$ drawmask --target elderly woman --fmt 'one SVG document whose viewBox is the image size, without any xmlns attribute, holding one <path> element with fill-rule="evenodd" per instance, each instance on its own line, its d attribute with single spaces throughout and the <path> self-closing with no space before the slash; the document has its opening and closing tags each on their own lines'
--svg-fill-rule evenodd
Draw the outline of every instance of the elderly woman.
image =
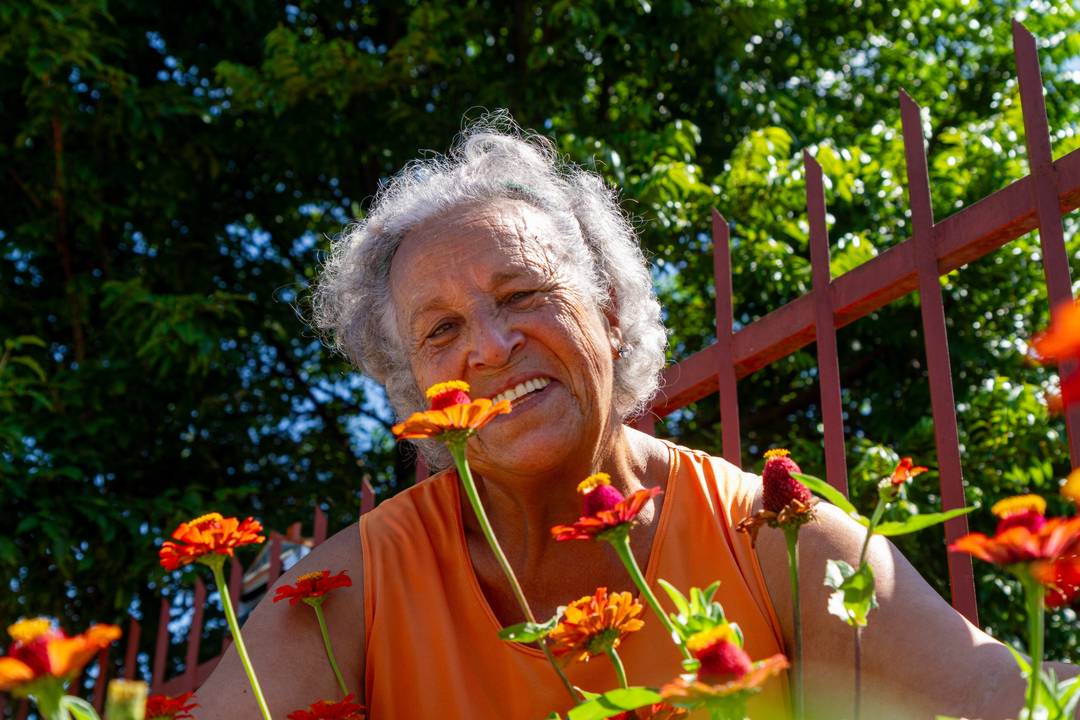
<svg viewBox="0 0 1080 720">
<path fill-rule="evenodd" d="M 559 606 L 599 588 L 634 591 L 630 576 L 606 542 L 555 543 L 550 528 L 579 516 L 578 481 L 601 470 L 624 495 L 644 487 L 663 490 L 643 508 L 631 533 L 632 548 L 651 585 L 661 577 L 684 589 L 722 580 L 717 598 L 745 633 L 747 650 L 754 660 L 792 648 L 791 606 L 783 535 L 763 531 L 755 548 L 733 528 L 760 504 L 760 480 L 721 460 L 638 432 L 627 424 L 654 396 L 664 358 L 665 332 L 645 261 L 615 195 L 596 175 L 563 163 L 545 140 L 481 126 L 466 132 L 449 156 L 413 162 L 380 191 L 368 217 L 338 240 L 318 290 L 319 318 L 358 367 L 383 383 L 399 417 L 425 407 L 423 388 L 452 378 L 468 381 L 474 396 L 512 400 L 513 411 L 484 426 L 468 443 L 469 456 L 488 515 L 537 617 L 550 618 Z M 498 628 L 525 620 L 453 473 L 445 471 L 395 496 L 325 543 L 278 582 L 282 585 L 313 569 L 348 570 L 354 582 L 327 601 L 326 612 L 347 683 L 376 720 L 415 718 L 539 718 L 569 708 L 570 698 L 540 650 L 498 640 Z M 885 539 L 875 538 L 870 550 L 881 604 L 863 638 L 864 712 L 874 718 L 929 718 L 939 713 L 985 718 L 1016 717 L 1025 688 L 1008 650 L 957 614 Z M 832 719 L 850 714 L 853 658 L 852 630 L 826 613 L 827 588 L 821 585 L 826 558 L 857 559 L 864 530 L 837 510 L 825 504 L 801 535 L 805 673 L 809 716 Z M 273 715 L 279 718 L 320 698 L 339 698 L 312 615 L 262 602 L 244 630 Z M 680 656 L 655 618 L 645 616 L 646 626 L 619 646 L 631 683 L 659 686 L 677 674 Z M 257 711 L 236 656 L 231 651 L 199 693 L 200 718 L 255 718 Z M 600 691 L 617 685 L 611 664 L 598 660 L 566 667 L 571 683 Z M 773 679 L 750 710 L 754 718 L 786 716 L 786 679 Z M 436 448 L 424 448 L 434 464 L 447 464 Z"/>
</svg>

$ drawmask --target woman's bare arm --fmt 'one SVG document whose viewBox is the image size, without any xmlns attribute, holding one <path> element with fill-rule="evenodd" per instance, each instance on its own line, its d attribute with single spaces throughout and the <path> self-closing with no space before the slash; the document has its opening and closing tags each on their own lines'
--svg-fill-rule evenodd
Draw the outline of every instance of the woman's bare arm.
<svg viewBox="0 0 1080 720">
<path fill-rule="evenodd" d="M 1026 684 L 1007 648 L 967 621 L 944 600 L 889 541 L 875 536 L 868 555 L 875 574 L 879 607 L 869 614 L 869 626 L 862 630 L 863 718 L 933 718 L 937 714 L 992 720 L 1017 717 L 1023 702 Z M 799 549 L 807 711 L 810 718 L 847 718 L 852 716 L 854 630 L 826 611 L 830 589 L 823 584 L 827 559 L 842 559 L 855 566 L 866 530 L 833 506 L 823 503 L 818 507 L 818 520 L 801 528 Z M 756 548 L 789 649 L 794 647 L 786 551 L 782 533 L 763 528 Z M 1064 664 L 1055 666 L 1060 678 L 1075 675 L 1078 669 Z"/>
<path fill-rule="evenodd" d="M 339 700 L 341 695 L 325 653 L 314 610 L 302 603 L 292 608 L 287 601 L 272 604 L 273 588 L 260 602 L 243 627 L 243 637 L 272 716 L 279 719 L 320 699 Z M 363 614 L 363 568 L 359 531 L 355 524 L 331 537 L 281 577 L 273 587 L 293 583 L 299 575 L 324 569 L 336 573 L 346 569 L 354 585 L 338 589 L 328 595 L 323 607 L 336 658 L 349 690 L 362 701 L 361 686 L 364 639 Z M 258 720 L 259 710 L 234 646 L 230 646 L 220 663 L 196 694 L 200 706 L 194 711 L 198 720 Z"/>
</svg>

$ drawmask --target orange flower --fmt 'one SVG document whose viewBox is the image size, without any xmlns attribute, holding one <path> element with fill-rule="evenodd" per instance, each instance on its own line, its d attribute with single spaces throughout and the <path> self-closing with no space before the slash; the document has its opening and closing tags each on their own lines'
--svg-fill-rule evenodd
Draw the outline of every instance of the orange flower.
<svg viewBox="0 0 1080 720">
<path fill-rule="evenodd" d="M 902 485 L 916 476 L 928 470 L 928 467 L 918 466 L 913 466 L 913 462 L 911 457 L 903 457 L 893 471 L 890 480 L 892 485 L 897 486 Z"/>
<path fill-rule="evenodd" d="M 322 700 L 310 705 L 308 709 L 293 711 L 287 715 L 288 720 L 364 720 L 364 707 L 353 701 L 353 697 L 350 693 L 342 701 L 334 702 Z"/>
<path fill-rule="evenodd" d="M 685 707 L 696 707 L 702 705 L 718 704 L 730 701 L 738 694 L 747 695 L 758 692 L 765 681 L 790 667 L 787 659 L 781 654 L 777 654 L 764 660 L 754 663 L 748 671 L 740 677 L 726 682 L 714 685 L 698 680 L 688 680 L 682 677 L 677 678 L 660 689 L 660 693 L 664 699 Z"/>
<path fill-rule="evenodd" d="M 470 400 L 468 395 L 469 385 L 461 380 L 436 384 L 427 390 L 427 396 L 431 401 L 431 410 L 413 413 L 403 422 L 393 426 L 392 432 L 399 439 L 461 439 L 467 437 L 487 424 L 497 416 L 511 412 L 511 403 L 505 400 L 495 403 L 485 398 Z"/>
<path fill-rule="evenodd" d="M 173 541 L 165 541 L 159 552 L 160 563 L 165 570 L 171 571 L 207 556 L 233 556 L 235 547 L 263 542 L 266 538 L 259 534 L 263 528 L 259 522 L 249 517 L 241 522 L 235 517 L 224 518 L 220 513 L 212 512 L 190 521 L 181 523 L 172 534 Z"/>
<path fill-rule="evenodd" d="M 17 694 L 28 684 L 43 678 L 52 678 L 62 683 L 80 671 L 102 648 L 106 647 L 121 636 L 120 628 L 112 625 L 94 625 L 81 635 L 68 637 L 45 618 L 35 618 L 14 623 L 7 629 L 14 641 L 7 656 L 0 658 L 0 691 L 13 691 Z"/>
<path fill-rule="evenodd" d="M 579 661 L 587 661 L 591 657 L 618 647 L 622 638 L 631 632 L 639 630 L 645 623 L 637 617 L 643 612 L 643 606 L 627 592 L 608 594 L 606 588 L 600 586 L 592 596 L 585 596 L 567 606 L 559 622 L 549 635 L 552 653 L 557 656 L 576 654 Z"/>
<path fill-rule="evenodd" d="M 1044 515 L 1046 504 L 1040 496 L 1026 495 L 1006 499 L 995 504 L 991 511 L 1000 519 L 995 534 L 992 538 L 980 533 L 970 533 L 956 540 L 948 549 L 955 552 L 964 552 L 990 563 L 1005 567 L 1016 574 L 1028 573 L 1049 589 L 1047 605 L 1057 606 L 1071 602 L 1079 594 L 1080 564 L 1080 516 L 1047 519 Z"/>
<path fill-rule="evenodd" d="M 1032 344 L 1035 352 L 1042 360 L 1061 362 L 1080 359 L 1080 303 L 1067 301 L 1058 307 L 1054 314 L 1050 327 L 1044 332 L 1035 337 Z M 1061 390 L 1060 399 L 1064 407 L 1080 401 L 1080 368 L 1061 378 Z"/>
<path fill-rule="evenodd" d="M 583 497 L 583 515 L 571 525 L 558 525 L 550 529 L 556 540 L 592 539 L 609 530 L 626 526 L 634 521 L 647 502 L 663 491 L 657 487 L 637 490 L 625 499 L 620 492 L 610 485 L 610 477 L 605 473 L 598 473 L 588 477 L 579 484 L 577 490 Z"/>
<path fill-rule="evenodd" d="M 327 593 L 338 588 L 351 586 L 352 582 L 346 571 L 342 571 L 332 577 L 329 570 L 325 569 L 299 576 L 294 585 L 287 585 L 277 588 L 276 595 L 273 599 L 274 603 L 288 598 L 291 606 L 295 606 L 302 600 L 309 604 L 321 603 Z"/>
<path fill-rule="evenodd" d="M 198 703 L 187 703 L 193 693 L 187 692 L 177 696 L 169 696 L 157 694 L 148 696 L 145 707 L 145 720 L 187 720 L 194 717 L 190 712 L 193 708 L 198 707 Z"/>
</svg>

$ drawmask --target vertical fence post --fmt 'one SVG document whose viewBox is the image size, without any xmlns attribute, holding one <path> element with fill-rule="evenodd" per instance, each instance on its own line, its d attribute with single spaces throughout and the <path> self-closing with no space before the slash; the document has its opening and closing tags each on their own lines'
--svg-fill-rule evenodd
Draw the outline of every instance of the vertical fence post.
<svg viewBox="0 0 1080 720">
<path fill-rule="evenodd" d="M 280 577 L 282 570 L 281 554 L 282 536 L 279 532 L 273 531 L 270 536 L 270 553 L 268 574 L 266 586 L 268 592 L 273 584 Z"/>
<path fill-rule="evenodd" d="M 312 541 L 314 546 L 316 547 L 324 542 L 327 536 L 327 519 L 326 515 L 318 504 L 316 504 L 313 520 Z"/>
<path fill-rule="evenodd" d="M 712 228 L 715 298 L 718 391 L 721 417 L 722 449 L 724 458 L 737 466 L 741 467 L 741 444 L 737 384 L 733 345 L 734 341 L 733 288 L 730 239 L 730 228 L 725 218 L 714 208 L 712 212 Z"/>
<path fill-rule="evenodd" d="M 1013 37 L 1029 166 L 1035 200 L 1048 300 L 1054 313 L 1062 304 L 1073 300 L 1068 258 L 1064 240 L 1057 175 L 1053 166 L 1052 149 L 1035 38 L 1022 24 L 1013 20 Z M 1066 408 L 1066 424 L 1072 467 L 1080 467 L 1080 404 Z M 1076 370 L 1076 362 L 1068 362 L 1058 369 L 1062 378 Z"/>
<path fill-rule="evenodd" d="M 903 133 L 912 221 L 912 233 L 930 390 L 943 510 L 965 507 L 962 469 L 946 326 L 933 230 L 934 223 L 920 108 L 910 96 L 901 90 L 900 99 Z M 948 553 L 947 559 L 954 607 L 977 626 L 978 618 L 971 560 L 969 556 L 957 553 Z M 967 517 L 960 516 L 945 523 L 946 542 L 953 541 L 968 531 Z"/>
<path fill-rule="evenodd" d="M 419 483 L 426 479 L 429 475 L 429 468 L 422 454 L 416 449 L 415 472 L 415 482 Z M 362 485 L 361 492 L 363 497 L 364 489 Z M 365 482 L 367 482 L 365 477 Z"/>
<path fill-rule="evenodd" d="M 103 712 L 105 702 L 106 686 L 109 679 L 109 647 L 100 649 L 97 656 L 97 676 L 95 681 L 92 699 L 93 707 L 98 711 L 99 715 Z"/>
<path fill-rule="evenodd" d="M 152 670 L 151 692 L 158 692 L 165 678 L 166 665 L 169 642 L 169 623 L 171 618 L 170 605 L 168 598 L 162 597 L 160 605 L 159 617 Z"/>
<path fill-rule="evenodd" d="M 184 678 L 184 692 L 196 690 L 198 685 L 198 662 L 203 626 L 203 618 L 206 601 L 207 589 L 201 578 L 197 578 L 195 582 L 195 589 L 193 599 L 193 609 L 194 613 L 188 634 Z"/>
<path fill-rule="evenodd" d="M 124 661 L 123 679 L 127 680 L 133 680 L 136 676 L 139 644 L 141 637 L 141 626 L 133 616 L 129 621 L 129 629 L 127 637 L 127 643 Z"/>
<path fill-rule="evenodd" d="M 809 240 L 812 269 L 816 343 L 822 418 L 824 427 L 824 442 L 827 480 L 836 489 L 846 494 L 848 490 L 841 388 L 835 323 L 830 292 L 831 277 L 827 223 L 822 168 L 808 151 L 804 150 L 803 155 L 806 178 L 807 209 L 809 224 Z"/>
</svg>

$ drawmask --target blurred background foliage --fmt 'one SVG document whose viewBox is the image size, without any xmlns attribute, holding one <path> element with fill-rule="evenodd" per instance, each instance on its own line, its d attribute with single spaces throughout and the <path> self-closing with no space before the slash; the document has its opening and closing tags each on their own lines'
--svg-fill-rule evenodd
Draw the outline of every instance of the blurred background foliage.
<svg viewBox="0 0 1080 720">
<path fill-rule="evenodd" d="M 692 2 L 430 0 L 415 2 L 209 0 L 193 4 L 120 0 L 15 0 L 0 5 L 0 513 L 8 521 L 0 540 L 0 626 L 24 614 L 53 613 L 72 628 L 146 612 L 144 638 L 153 638 L 157 596 L 177 586 L 157 568 L 154 543 L 180 520 L 213 508 L 284 528 L 322 504 L 335 531 L 355 519 L 363 477 L 385 498 L 413 481 L 412 460 L 392 443 L 382 391 L 326 350 L 305 320 L 308 292 L 330 238 L 363 212 L 378 183 L 423 149 L 445 150 L 463 123 L 487 109 L 508 108 L 519 123 L 553 137 L 563 151 L 619 186 L 652 258 L 677 361 L 715 339 L 709 209 L 714 206 L 732 220 L 736 324 L 741 327 L 810 289 L 801 152 L 809 148 L 826 173 L 834 276 L 905 239 L 909 230 L 897 92 L 904 87 L 925 109 L 935 214 L 939 220 L 1027 173 L 1011 43 L 1010 18 L 1019 17 L 1038 37 L 1056 156 L 1080 147 L 1080 13 L 1074 3 L 957 0 Z M 1027 361 L 1027 340 L 1048 318 L 1037 237 L 1028 236 L 943 278 L 969 502 L 982 506 L 1021 490 L 1052 494 L 1068 466 L 1062 420 L 1048 413 L 1043 394 L 1055 378 Z M 904 453 L 932 467 L 935 454 L 917 302 L 910 296 L 838 332 L 852 491 L 868 508 L 873 483 Z M 759 471 L 764 449 L 787 444 L 808 473 L 824 472 L 813 346 L 740 382 L 745 466 Z M 976 566 L 983 624 L 1008 640 L 1024 634 L 1015 587 L 987 566 Z M 719 450 L 718 404 L 710 399 L 665 419 L 659 430 L 692 446 Z M 943 537 L 931 531 L 902 542 L 905 552 L 937 587 L 946 589 Z M 1075 613 L 1065 610 L 1051 620 L 1049 655 L 1080 661 Z M 927 474 L 899 513 L 937 506 L 936 476 Z M 1075 278 L 1080 255 L 1075 215 L 1065 229 Z M 971 518 L 976 529 L 990 527 L 986 510 Z"/>
</svg>

